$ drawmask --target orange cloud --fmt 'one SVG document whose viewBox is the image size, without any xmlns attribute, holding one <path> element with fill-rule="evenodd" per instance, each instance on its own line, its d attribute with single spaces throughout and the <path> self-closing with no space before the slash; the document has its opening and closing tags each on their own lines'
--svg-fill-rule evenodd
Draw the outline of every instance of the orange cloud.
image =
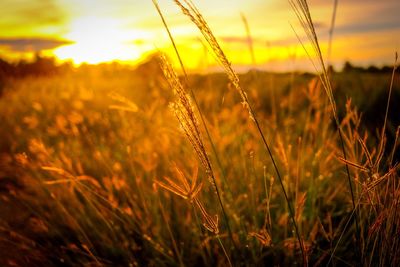
<svg viewBox="0 0 400 267">
<path fill-rule="evenodd" d="M 73 43 L 70 41 L 54 39 L 37 37 L 35 38 L 0 38 L 0 46 L 12 51 L 19 52 L 38 52 L 44 50 L 54 49 L 61 46 L 71 44 Z"/>
<path fill-rule="evenodd" d="M 43 35 L 61 34 L 64 30 L 63 28 L 67 19 L 65 14 L 62 8 L 58 6 L 54 0 L 19 1 L 11 0 L 2 0 L 0 3 L 0 10 L 4 11 L 0 17 L 0 37 L 32 36 Z"/>
</svg>

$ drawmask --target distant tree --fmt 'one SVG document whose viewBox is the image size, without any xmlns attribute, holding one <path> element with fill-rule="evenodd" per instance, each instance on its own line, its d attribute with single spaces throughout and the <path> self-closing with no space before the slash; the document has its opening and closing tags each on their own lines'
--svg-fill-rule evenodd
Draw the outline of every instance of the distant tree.
<svg viewBox="0 0 400 267">
<path fill-rule="evenodd" d="M 381 70 L 377 67 L 373 65 L 369 66 L 366 70 L 367 72 L 372 73 L 379 73 L 380 71 Z"/>
<path fill-rule="evenodd" d="M 343 72 L 350 72 L 354 70 L 354 68 L 352 64 L 348 61 L 346 61 L 343 67 Z"/>
<path fill-rule="evenodd" d="M 14 72 L 15 71 L 15 67 L 13 65 L 2 59 L 0 59 L 0 75 L 8 75 Z"/>
<path fill-rule="evenodd" d="M 0 96 L 2 96 L 3 92 L 6 82 L 7 78 L 15 73 L 15 69 L 13 65 L 2 59 L 0 59 Z"/>
<path fill-rule="evenodd" d="M 384 66 L 379 70 L 383 73 L 391 73 L 393 69 L 393 66 Z"/>
<path fill-rule="evenodd" d="M 329 74 L 330 73 L 335 73 L 336 72 L 333 66 L 334 65 L 329 65 L 327 70 Z"/>
<path fill-rule="evenodd" d="M 0 58 L 0 96 L 2 95 L 5 86 L 8 79 L 13 78 L 18 78 L 28 76 L 41 76 L 52 75 L 60 73 L 66 72 L 72 69 L 72 62 L 67 62 L 57 66 L 55 59 L 50 57 L 43 57 L 39 54 L 36 54 L 33 62 L 29 62 L 21 60 L 17 63 L 13 64 L 6 61 Z"/>
<path fill-rule="evenodd" d="M 362 67 L 356 66 L 355 66 L 348 61 L 345 62 L 345 63 L 342 71 L 345 72 L 364 72 L 367 70 Z"/>
</svg>

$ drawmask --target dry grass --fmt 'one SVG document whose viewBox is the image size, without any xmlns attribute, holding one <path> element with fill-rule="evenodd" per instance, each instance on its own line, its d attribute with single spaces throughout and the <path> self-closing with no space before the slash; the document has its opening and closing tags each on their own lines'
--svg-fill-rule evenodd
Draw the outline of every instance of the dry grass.
<svg viewBox="0 0 400 267">
<path fill-rule="evenodd" d="M 289 210 L 289 214 L 292 220 L 297 238 L 300 244 L 303 260 L 303 264 L 307 266 L 307 259 L 301 238 L 294 216 L 294 211 L 290 202 L 278 168 L 266 137 L 262 130 L 253 108 L 248 99 L 247 94 L 240 85 L 239 77 L 233 69 L 229 61 L 211 30 L 198 9 L 195 6 L 192 2 L 184 0 L 183 3 L 177 0 L 174 2 L 181 8 L 183 13 L 189 17 L 196 25 L 202 34 L 209 46 L 210 46 L 216 57 L 224 68 L 227 75 L 230 81 L 241 97 L 243 106 L 248 110 L 250 117 L 254 122 L 261 138 L 265 146 L 265 148 L 273 164 L 279 182 Z"/>
<path fill-rule="evenodd" d="M 0 102 L 0 221 L 0 266 L 294 266 L 299 264 L 317 266 L 358 266 L 361 260 L 364 266 L 398 266 L 400 262 L 400 191 L 398 159 L 399 127 L 389 115 L 396 88 L 396 67 L 391 75 L 369 77 L 370 81 L 387 81 L 381 86 L 389 91 L 383 121 L 374 127 L 367 127 L 371 118 L 363 117 L 352 101 L 340 102 L 340 80 L 349 75 L 348 80 L 354 82 L 353 76 L 345 73 L 328 75 L 306 1 L 291 1 L 317 55 L 317 75 L 274 75 L 275 108 L 267 99 L 272 93 L 264 89 L 271 79 L 271 74 L 238 75 L 198 9 L 189 1 L 174 1 L 196 25 L 225 70 L 225 74 L 178 76 L 166 57 L 162 56 L 135 71 L 111 66 L 86 67 L 52 77 L 31 77 L 10 81 Z M 352 223 L 355 217 L 359 227 Z"/>
</svg>

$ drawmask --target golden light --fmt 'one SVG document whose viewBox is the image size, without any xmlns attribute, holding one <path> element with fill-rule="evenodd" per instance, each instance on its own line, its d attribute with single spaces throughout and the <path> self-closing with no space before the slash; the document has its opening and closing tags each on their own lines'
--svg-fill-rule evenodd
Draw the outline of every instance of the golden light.
<svg viewBox="0 0 400 267">
<path fill-rule="evenodd" d="M 85 17 L 76 19 L 72 23 L 70 32 L 64 37 L 74 42 L 74 44 L 58 48 L 53 51 L 59 60 L 73 60 L 74 64 L 86 63 L 95 64 L 103 62 L 116 61 L 127 61 L 132 62 L 138 59 L 144 51 L 141 51 L 134 41 L 145 37 L 145 32 L 122 28 L 116 20 L 94 17 Z"/>
</svg>

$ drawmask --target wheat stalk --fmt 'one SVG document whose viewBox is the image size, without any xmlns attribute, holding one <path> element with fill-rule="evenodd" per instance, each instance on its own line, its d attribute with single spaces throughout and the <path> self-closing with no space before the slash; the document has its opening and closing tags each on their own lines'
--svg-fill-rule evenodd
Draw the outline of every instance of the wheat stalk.
<svg viewBox="0 0 400 267">
<path fill-rule="evenodd" d="M 211 48 L 220 64 L 222 65 L 230 81 L 241 97 L 243 106 L 248 110 L 249 116 L 254 122 L 265 147 L 271 160 L 277 175 L 282 190 L 289 209 L 289 214 L 295 229 L 296 236 L 300 245 L 304 263 L 306 266 L 306 259 L 305 252 L 298 228 L 297 224 L 294 217 L 294 212 L 290 202 L 279 171 L 273 156 L 272 152 L 255 114 L 253 109 L 249 102 L 247 94 L 240 85 L 240 81 L 238 75 L 233 69 L 225 54 L 204 18 L 194 4 L 189 0 L 178 1 L 180 0 L 174 0 L 178 7 L 180 7 L 183 13 L 190 18 L 192 22 L 196 25 Z"/>
<path fill-rule="evenodd" d="M 164 55 L 160 55 L 161 63 L 161 67 L 166 78 L 171 88 L 174 92 L 176 97 L 175 103 L 170 104 L 187 138 L 198 156 L 200 162 L 205 170 L 209 180 L 213 187 L 218 199 L 232 243 L 235 246 L 233 239 L 232 232 L 229 224 L 229 220 L 224 207 L 218 185 L 217 185 L 211 162 L 207 154 L 199 128 L 198 121 L 194 111 L 194 108 L 191 103 L 190 99 L 172 66 L 168 61 Z"/>
<path fill-rule="evenodd" d="M 188 86 L 189 82 L 188 81 L 188 76 L 181 57 L 176 45 L 175 41 L 171 33 L 167 23 L 161 10 L 158 4 L 157 0 L 152 0 L 155 7 L 161 19 L 165 29 L 167 31 L 168 35 L 173 47 L 178 60 L 185 79 L 184 81 L 186 87 L 189 91 L 192 99 L 199 114 L 201 122 L 205 131 L 207 138 L 210 144 L 219 168 L 221 172 L 222 181 L 223 180 L 228 191 L 232 194 L 228 183 L 227 182 L 225 172 L 223 168 L 219 157 L 214 143 L 212 139 L 207 126 L 196 97 L 194 92 L 191 87 Z"/>
<path fill-rule="evenodd" d="M 329 77 L 324 61 L 315 29 L 307 1 L 308 0 L 288 0 L 310 42 L 317 59 L 317 62 L 314 61 L 308 52 L 300 38 L 297 36 L 304 49 L 309 57 L 310 60 L 318 74 L 324 89 L 328 97 L 332 111 L 332 114 L 338 130 L 344 160 L 345 164 L 349 187 L 351 195 L 353 209 L 355 213 L 356 232 L 357 240 L 360 244 L 360 234 L 359 225 L 352 183 L 348 164 L 347 163 L 347 157 L 345 149 L 343 136 L 341 127 L 337 113 L 337 109 L 333 94 L 331 83 Z"/>
</svg>

